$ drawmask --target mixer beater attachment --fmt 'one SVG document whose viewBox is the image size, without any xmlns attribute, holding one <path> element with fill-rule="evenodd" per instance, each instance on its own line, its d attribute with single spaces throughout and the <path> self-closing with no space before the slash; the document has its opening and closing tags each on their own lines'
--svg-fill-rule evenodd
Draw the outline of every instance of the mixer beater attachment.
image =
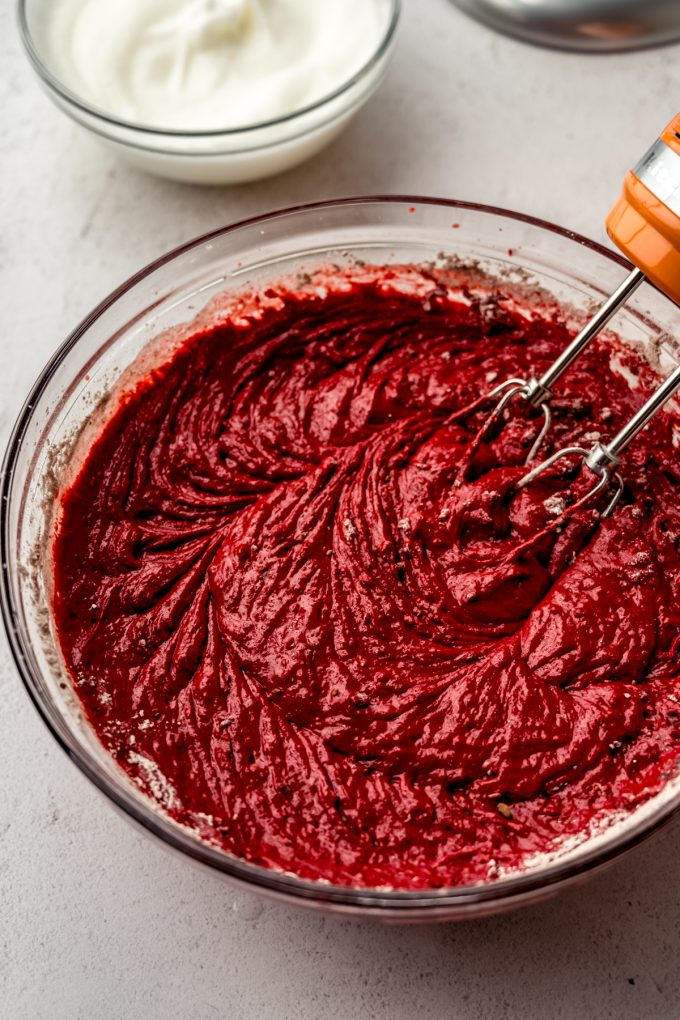
<svg viewBox="0 0 680 1020">
<path fill-rule="evenodd" d="M 607 218 L 607 229 L 612 239 L 636 266 L 627 278 L 606 301 L 552 365 L 538 378 L 510 378 L 487 393 L 487 400 L 498 399 L 478 434 L 478 440 L 484 436 L 517 396 L 531 407 L 542 410 L 543 419 L 540 430 L 527 455 L 527 464 L 534 459 L 551 426 L 550 402 L 554 385 L 577 357 L 646 279 L 680 305 L 680 114 L 675 117 L 648 151 L 624 180 L 623 193 Z M 618 455 L 640 429 L 636 428 L 621 444 L 619 435 L 606 447 L 597 444 L 588 452 L 575 447 L 560 452 L 540 466 L 542 471 L 557 459 L 574 452 L 584 456 L 587 464 L 600 478 L 597 488 L 598 493 L 612 480 L 620 479 L 615 470 L 619 463 Z M 640 427 L 658 410 L 659 403 Z M 619 491 L 611 508 L 621 495 Z"/>
<path fill-rule="evenodd" d="M 610 320 L 646 278 L 645 273 L 635 268 L 627 278 L 600 308 L 551 366 L 538 378 L 532 377 L 527 380 L 519 378 L 511 378 L 498 385 L 487 395 L 487 399 L 500 398 L 482 426 L 481 435 L 485 434 L 494 422 L 499 419 L 514 397 L 518 396 L 525 400 L 530 407 L 540 409 L 543 414 L 543 424 L 525 460 L 529 464 L 536 455 L 551 426 L 552 417 L 549 405 L 552 395 L 552 387 L 589 343 Z"/>
<path fill-rule="evenodd" d="M 596 483 L 590 491 L 578 501 L 578 507 L 591 500 L 611 484 L 614 484 L 614 494 L 601 516 L 608 517 L 614 510 L 624 490 L 623 480 L 617 469 L 621 463 L 621 455 L 631 442 L 676 392 L 680 387 L 680 366 L 678 366 L 608 444 L 597 442 L 588 450 L 578 446 L 567 447 L 557 451 L 523 477 L 519 483 L 520 488 L 525 487 L 560 460 L 575 455 L 581 456 L 585 465 L 597 478 Z"/>
</svg>

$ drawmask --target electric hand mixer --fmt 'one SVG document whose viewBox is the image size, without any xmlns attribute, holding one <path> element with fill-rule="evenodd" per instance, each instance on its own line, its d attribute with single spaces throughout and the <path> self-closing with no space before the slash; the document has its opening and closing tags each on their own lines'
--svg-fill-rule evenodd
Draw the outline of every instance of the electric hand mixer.
<svg viewBox="0 0 680 1020">
<path fill-rule="evenodd" d="M 671 122 L 654 144 L 625 179 L 622 194 L 607 218 L 606 225 L 610 237 L 635 266 L 628 277 L 600 308 L 553 364 L 538 378 L 511 378 L 497 386 L 487 395 L 488 399 L 500 397 L 482 429 L 482 435 L 517 396 L 543 412 L 543 425 L 528 454 L 527 462 L 533 460 L 551 425 L 550 401 L 554 385 L 586 346 L 594 338 L 646 279 L 680 306 L 680 113 Z M 608 444 L 597 442 L 588 450 L 574 446 L 558 450 L 521 479 L 519 486 L 524 487 L 562 458 L 578 455 L 596 478 L 596 483 L 578 505 L 595 497 L 612 483 L 615 493 L 601 516 L 611 515 L 623 491 L 623 481 L 617 470 L 621 463 L 621 455 L 630 443 L 680 387 L 679 365 Z"/>
</svg>

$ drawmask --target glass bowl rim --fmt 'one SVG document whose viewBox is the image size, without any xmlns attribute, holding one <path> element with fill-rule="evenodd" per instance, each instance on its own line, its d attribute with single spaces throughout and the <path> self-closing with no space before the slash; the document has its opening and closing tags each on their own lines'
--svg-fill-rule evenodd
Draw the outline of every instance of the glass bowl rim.
<svg viewBox="0 0 680 1020">
<path fill-rule="evenodd" d="M 349 91 L 372 71 L 389 51 L 394 41 L 402 9 L 402 0 L 389 0 L 390 12 L 388 23 L 372 55 L 353 75 L 334 90 L 312 103 L 279 117 L 239 127 L 193 131 L 180 129 L 158 128 L 143 123 L 119 118 L 91 104 L 66 86 L 49 68 L 35 46 L 28 22 L 27 7 L 30 0 L 17 0 L 16 15 L 22 44 L 31 64 L 43 83 L 65 101 L 87 115 L 101 122 L 151 138 L 185 138 L 190 139 L 231 138 L 295 122 L 299 118 L 319 110 Z"/>
<path fill-rule="evenodd" d="M 258 866 L 223 852 L 167 818 L 152 805 L 126 789 L 125 785 L 103 770 L 89 750 L 79 744 L 41 690 L 28 662 L 29 643 L 21 632 L 20 615 L 13 596 L 9 562 L 10 535 L 9 530 L 10 491 L 18 457 L 37 402 L 66 356 L 96 321 L 124 295 L 157 270 L 191 250 L 244 228 L 293 215 L 344 207 L 392 205 L 414 206 L 425 205 L 476 212 L 524 223 L 581 245 L 628 270 L 632 266 L 625 258 L 591 239 L 538 217 L 480 203 L 410 195 L 382 195 L 339 199 L 303 204 L 252 217 L 213 230 L 192 239 L 155 259 L 113 291 L 68 335 L 43 368 L 24 403 L 10 435 L 0 472 L 0 607 L 11 653 L 26 691 L 47 728 L 75 765 L 124 815 L 170 847 L 236 881 L 296 903 L 303 901 L 350 912 L 398 917 L 428 914 L 434 919 L 486 906 L 486 913 L 532 895 L 546 894 L 551 889 L 599 868 L 635 846 L 667 823 L 680 807 L 680 791 L 659 806 L 652 815 L 635 820 L 635 811 L 623 833 L 589 849 L 586 841 L 579 857 L 554 860 L 543 866 L 487 882 L 433 889 L 402 890 L 393 888 L 340 886 Z"/>
</svg>

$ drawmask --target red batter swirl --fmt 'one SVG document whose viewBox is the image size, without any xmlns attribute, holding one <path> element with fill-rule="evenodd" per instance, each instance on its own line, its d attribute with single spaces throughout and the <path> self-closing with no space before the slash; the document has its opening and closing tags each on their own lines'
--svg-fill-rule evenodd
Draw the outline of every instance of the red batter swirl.
<svg viewBox="0 0 680 1020">
<path fill-rule="evenodd" d="M 536 431 L 533 421 L 518 415 L 465 462 L 482 416 L 469 408 L 494 380 L 543 370 L 568 341 L 569 331 L 556 315 L 528 317 L 504 299 L 456 299 L 431 283 L 414 289 L 386 279 L 346 284 L 322 294 L 290 292 L 259 315 L 213 326 L 193 336 L 119 404 L 65 496 L 54 548 L 55 619 L 65 659 L 93 727 L 112 754 L 173 816 L 232 853 L 255 863 L 341 884 L 406 888 L 445 886 L 492 878 L 644 801 L 674 775 L 680 750 L 680 558 L 680 475 L 671 413 L 659 417 L 629 451 L 624 503 L 599 527 L 592 512 L 581 511 L 555 530 L 548 526 L 587 479 L 551 475 L 518 494 L 522 458 Z M 594 428 L 611 435 L 642 401 L 651 373 L 629 350 L 616 355 L 643 384 L 633 389 L 610 366 L 614 342 L 601 340 L 588 349 L 558 388 L 551 444 L 587 443 Z"/>
</svg>

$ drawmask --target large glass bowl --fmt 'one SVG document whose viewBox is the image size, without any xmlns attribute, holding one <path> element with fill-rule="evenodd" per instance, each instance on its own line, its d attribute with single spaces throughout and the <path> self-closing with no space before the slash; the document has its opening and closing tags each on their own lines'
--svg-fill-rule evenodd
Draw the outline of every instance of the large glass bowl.
<svg viewBox="0 0 680 1020">
<path fill-rule="evenodd" d="M 18 0 L 17 13 L 20 34 L 26 53 L 43 87 L 56 106 L 97 139 L 139 169 L 165 177 L 197 184 L 229 185 L 254 180 L 280 173 L 310 158 L 331 142 L 339 134 L 378 87 L 384 76 L 393 52 L 402 0 L 364 0 L 375 5 L 382 17 L 383 30 L 370 57 L 362 67 L 335 90 L 310 105 L 275 119 L 242 127 L 192 131 L 165 129 L 116 117 L 77 94 L 65 83 L 52 53 L 48 33 L 50 13 L 54 0 Z"/>
<path fill-rule="evenodd" d="M 204 307 L 226 293 L 234 295 L 325 264 L 349 264 L 358 259 L 374 264 L 427 263 L 446 255 L 461 279 L 479 280 L 480 273 L 499 279 L 506 293 L 516 288 L 525 302 L 542 290 L 564 304 L 576 320 L 620 282 L 629 268 L 623 259 L 580 236 L 520 214 L 466 203 L 417 198 L 375 198 L 324 203 L 281 212 L 217 230 L 160 258 L 115 291 L 66 339 L 41 374 L 25 404 L 12 435 L 3 468 L 1 494 L 2 611 L 16 663 L 27 690 L 53 736 L 90 780 L 129 818 L 176 851 L 252 889 L 322 909 L 399 920 L 449 919 L 494 912 L 541 898 L 601 867 L 660 827 L 680 805 L 680 790 L 674 785 L 595 838 L 523 873 L 472 886 L 415 892 L 336 887 L 257 867 L 220 851 L 170 819 L 135 787 L 86 726 L 62 668 L 49 614 L 49 582 L 40 560 L 49 538 L 51 509 L 76 439 L 111 390 L 152 359 L 157 335 L 180 337 Z M 668 335 L 678 310 L 651 287 L 643 287 L 615 321 L 618 335 L 647 351 L 660 368 L 676 359 Z"/>
</svg>

